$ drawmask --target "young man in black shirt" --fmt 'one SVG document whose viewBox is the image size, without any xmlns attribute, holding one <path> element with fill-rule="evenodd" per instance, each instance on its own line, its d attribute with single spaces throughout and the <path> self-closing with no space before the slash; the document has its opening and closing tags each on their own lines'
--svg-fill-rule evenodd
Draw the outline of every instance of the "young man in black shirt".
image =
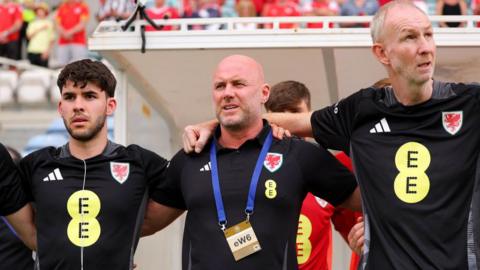
<svg viewBox="0 0 480 270">
<path fill-rule="evenodd" d="M 149 195 L 149 191 L 163 179 L 167 163 L 164 159 L 154 153 L 135 145 L 125 147 L 114 143 L 107 139 L 106 117 L 113 114 L 116 106 L 114 95 L 116 80 L 108 68 L 100 62 L 88 60 L 80 60 L 64 67 L 57 81 L 61 94 L 58 110 L 70 135 L 69 142 L 60 148 L 49 147 L 37 151 L 24 158 L 20 163 L 20 168 L 28 198 L 36 205 L 36 223 L 38 234 L 38 244 L 36 269 L 47 269 L 78 270 L 133 269 L 133 257 L 140 231 L 144 211 Z"/>
<path fill-rule="evenodd" d="M 217 117 L 220 123 L 206 149 L 197 155 L 188 155 L 181 151 L 171 160 L 165 183 L 155 191 L 152 197 L 158 204 L 188 211 L 184 235 L 184 269 L 198 270 L 203 269 L 227 269 L 231 270 L 250 269 L 297 269 L 296 250 L 296 233 L 300 209 L 307 192 L 320 196 L 334 205 L 341 205 L 359 209 L 360 203 L 355 177 L 327 151 L 300 139 L 272 139 L 271 128 L 262 118 L 262 108 L 269 95 L 269 86 L 264 83 L 262 66 L 247 56 L 234 55 L 223 59 L 218 66 L 214 76 L 212 95 Z M 151 232 L 163 227 L 163 212 L 151 212 L 146 218 L 146 226 L 150 226 Z"/>
<path fill-rule="evenodd" d="M 21 240 L 16 232 L 8 222 L 5 217 L 0 217 L 0 265 L 5 269 L 25 270 L 29 270 L 33 269 L 33 263 L 32 252 Z M 12 159 L 15 164 L 19 162 L 22 156 L 14 149 L 7 146 L 5 147 Z M 18 178 L 18 183 L 20 183 L 20 179 Z M 26 200 L 22 203 L 26 204 Z M 17 185 L 20 187 L 20 184 Z"/>
<path fill-rule="evenodd" d="M 480 86 L 472 84 L 444 83 L 433 79 L 436 50 L 431 23 L 426 15 L 409 1 L 393 1 L 381 8 L 372 21 L 371 28 L 373 42 L 372 51 L 381 64 L 386 68 L 392 87 L 363 89 L 331 106 L 310 114 L 268 115 L 269 120 L 303 136 L 313 135 L 320 144 L 326 147 L 348 151 L 352 157 L 358 181 L 362 189 L 365 223 L 365 245 L 361 269 L 479 269 L 480 263 L 479 170 L 480 132 Z M 194 147 L 192 132 L 186 135 L 188 148 Z"/>
</svg>

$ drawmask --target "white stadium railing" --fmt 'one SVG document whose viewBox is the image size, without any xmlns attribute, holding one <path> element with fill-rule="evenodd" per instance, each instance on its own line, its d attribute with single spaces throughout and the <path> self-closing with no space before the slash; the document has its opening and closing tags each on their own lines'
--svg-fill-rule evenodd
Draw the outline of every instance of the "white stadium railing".
<svg viewBox="0 0 480 270">
<path fill-rule="evenodd" d="M 147 44 L 147 49 L 181 49 L 204 48 L 254 48 L 277 47 L 369 47 L 371 43 L 369 28 L 351 28 L 339 27 L 344 23 L 369 23 L 372 17 L 368 16 L 322 16 L 318 17 L 267 17 L 233 18 L 187 19 L 155 20 L 158 25 L 174 25 L 179 30 L 167 31 L 156 31 L 146 32 Z M 438 46 L 480 46 L 480 28 L 476 27 L 477 22 L 480 22 L 480 16 L 429 16 L 434 26 L 435 38 Z M 124 32 L 121 28 L 126 22 L 105 21 L 99 24 L 89 40 L 89 49 L 94 50 L 104 50 L 115 49 L 134 50 L 141 47 L 140 26 L 149 24 L 145 21 L 138 20 L 131 24 L 132 28 Z M 253 23 L 259 27 L 265 24 L 273 25 L 271 29 L 259 29 L 250 30 L 236 29 L 235 24 Z M 452 28 L 443 28 L 437 27 L 439 22 L 465 22 L 466 27 Z M 323 23 L 323 28 L 307 28 L 306 23 Z M 280 28 L 281 23 L 294 23 L 297 27 L 285 29 Z M 191 29 L 197 25 L 204 25 L 206 29 Z M 218 26 L 222 25 L 221 29 L 212 30 L 210 26 Z M 328 28 L 330 24 L 334 24 L 332 28 Z"/>
</svg>

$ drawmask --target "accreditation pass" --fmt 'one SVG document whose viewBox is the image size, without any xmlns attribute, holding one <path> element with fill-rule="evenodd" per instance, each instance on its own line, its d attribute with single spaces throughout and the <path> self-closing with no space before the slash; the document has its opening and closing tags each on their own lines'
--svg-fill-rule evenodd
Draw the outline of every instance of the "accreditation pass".
<svg viewBox="0 0 480 270">
<path fill-rule="evenodd" d="M 244 221 L 225 230 L 224 233 L 227 240 L 229 246 L 236 261 L 248 256 L 261 250 L 261 247 L 251 225 L 248 221 Z"/>
</svg>

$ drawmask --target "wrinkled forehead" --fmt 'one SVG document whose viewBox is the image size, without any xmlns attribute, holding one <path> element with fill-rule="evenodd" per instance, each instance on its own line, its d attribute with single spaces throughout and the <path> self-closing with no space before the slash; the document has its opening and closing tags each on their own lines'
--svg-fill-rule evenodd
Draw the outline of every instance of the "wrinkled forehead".
<svg viewBox="0 0 480 270">
<path fill-rule="evenodd" d="M 383 27 L 388 30 L 402 31 L 406 28 L 423 29 L 431 28 L 431 23 L 427 15 L 417 8 L 413 6 L 405 5 L 398 5 L 393 7 L 388 11 L 385 22 Z"/>
</svg>

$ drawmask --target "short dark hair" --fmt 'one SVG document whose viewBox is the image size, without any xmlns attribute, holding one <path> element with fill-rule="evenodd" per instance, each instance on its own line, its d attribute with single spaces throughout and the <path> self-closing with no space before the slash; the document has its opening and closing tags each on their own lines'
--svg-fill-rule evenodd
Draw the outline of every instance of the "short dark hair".
<svg viewBox="0 0 480 270">
<path fill-rule="evenodd" d="M 270 92 L 270 96 L 268 100 L 265 104 L 267 111 L 275 112 L 279 112 L 294 111 L 295 109 L 301 101 L 305 101 L 305 102 L 310 111 L 311 105 L 310 107 L 311 102 L 310 101 L 311 97 L 309 89 L 302 83 L 300 82 L 290 80 L 288 81 L 284 81 L 276 84 L 272 87 Z"/>
<path fill-rule="evenodd" d="M 59 76 L 57 81 L 57 85 L 59 88 L 61 94 L 62 92 L 62 88 L 66 85 L 67 81 L 72 81 L 75 87 L 79 86 L 80 88 L 84 88 L 88 83 L 92 83 L 98 87 L 103 91 L 105 91 L 108 97 L 114 97 L 115 90 L 116 86 L 116 79 L 112 73 L 102 62 L 98 61 L 93 61 L 89 59 L 84 59 L 82 60 L 76 61 L 69 64 L 64 67 Z"/>
</svg>

